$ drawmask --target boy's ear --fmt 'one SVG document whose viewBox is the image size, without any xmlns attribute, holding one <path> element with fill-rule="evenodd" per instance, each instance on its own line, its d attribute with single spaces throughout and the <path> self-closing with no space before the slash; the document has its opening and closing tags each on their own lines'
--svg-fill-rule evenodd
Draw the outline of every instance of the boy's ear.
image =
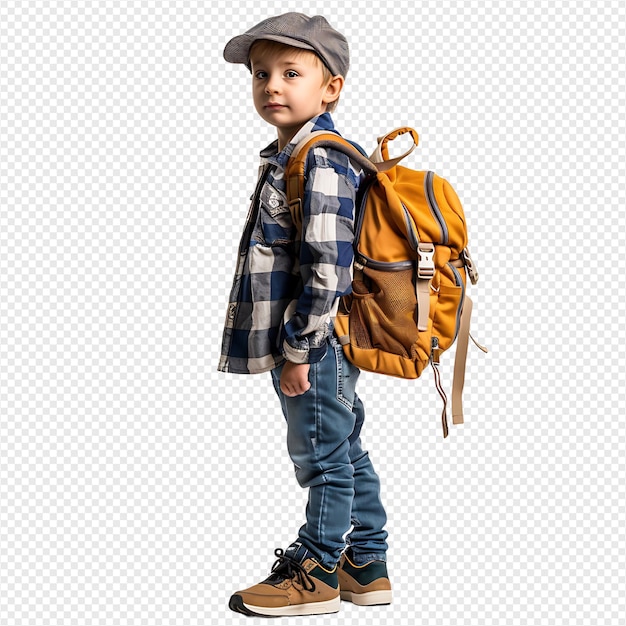
<svg viewBox="0 0 626 626">
<path fill-rule="evenodd" d="M 339 97 L 345 81 L 343 76 L 339 75 L 335 75 L 326 86 L 323 100 L 325 104 L 329 104 L 337 100 Z"/>
</svg>

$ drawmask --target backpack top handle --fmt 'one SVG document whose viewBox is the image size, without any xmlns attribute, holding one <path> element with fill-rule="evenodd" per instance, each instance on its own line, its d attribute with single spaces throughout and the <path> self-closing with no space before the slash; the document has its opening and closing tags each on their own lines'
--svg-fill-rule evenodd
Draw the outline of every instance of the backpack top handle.
<svg viewBox="0 0 626 626">
<path fill-rule="evenodd" d="M 410 154 L 418 146 L 419 138 L 417 131 L 410 127 L 399 127 L 382 136 L 377 139 L 378 143 L 377 147 L 370 157 L 370 160 L 375 163 L 379 171 L 386 171 L 397 165 L 400 161 Z M 405 152 L 401 155 L 392 159 L 389 158 L 388 142 L 389 142 L 406 133 L 410 134 L 414 144 Z"/>
</svg>

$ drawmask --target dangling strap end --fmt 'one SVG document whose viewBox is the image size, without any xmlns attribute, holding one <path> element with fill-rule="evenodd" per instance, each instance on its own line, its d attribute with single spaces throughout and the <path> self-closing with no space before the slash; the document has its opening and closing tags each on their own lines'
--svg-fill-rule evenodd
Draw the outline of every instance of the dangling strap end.
<svg viewBox="0 0 626 626">
<path fill-rule="evenodd" d="M 436 388 L 443 402 L 443 408 L 441 418 L 444 438 L 448 438 L 449 430 L 447 416 L 447 397 L 441 384 L 441 380 L 438 362 L 437 363 L 431 355 L 431 363 L 433 370 Z M 438 340 L 434 336 L 433 341 L 433 351 L 438 349 Z"/>
<path fill-rule="evenodd" d="M 475 338 L 473 337 L 471 333 L 469 333 L 469 337 L 477 348 L 481 350 L 482 352 L 487 353 L 488 353 L 488 349 L 484 346 L 477 342 Z"/>
</svg>

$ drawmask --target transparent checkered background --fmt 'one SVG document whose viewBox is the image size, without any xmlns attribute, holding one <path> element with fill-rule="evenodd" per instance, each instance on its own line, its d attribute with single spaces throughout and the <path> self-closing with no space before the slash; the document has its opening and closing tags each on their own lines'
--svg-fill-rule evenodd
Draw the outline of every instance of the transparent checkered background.
<svg viewBox="0 0 626 626">
<path fill-rule="evenodd" d="M 465 398 L 467 420 L 443 442 L 438 415 L 441 407 L 429 373 L 420 381 L 398 381 L 364 373 L 360 389 L 369 414 L 363 437 L 381 476 L 390 534 L 389 566 L 396 598 L 390 607 L 343 606 L 338 615 L 287 620 L 294 624 L 618 625 L 626 621 L 626 453 L 624 320 L 626 11 L 622 2 L 367 2 L 173 1 L 0 1 L 0 621 L 4 625 L 166 625 L 267 623 L 229 612 L 229 594 L 266 576 L 276 547 L 286 547 L 303 521 L 305 495 L 297 485 L 285 449 L 285 427 L 268 376 L 238 377 L 216 373 L 219 343 L 239 235 L 253 186 L 259 150 L 274 134 L 253 112 L 247 70 L 225 63 L 220 54 L 227 40 L 268 16 L 290 10 L 324 14 L 351 41 L 352 67 L 335 121 L 342 132 L 372 150 L 378 133 L 407 123 L 419 131 L 422 144 L 406 164 L 436 170 L 454 183 L 467 211 L 472 252 L 482 276 L 474 295 L 473 333 L 491 352 L 470 351 Z M 450 354 L 442 371 L 450 381 Z"/>
</svg>

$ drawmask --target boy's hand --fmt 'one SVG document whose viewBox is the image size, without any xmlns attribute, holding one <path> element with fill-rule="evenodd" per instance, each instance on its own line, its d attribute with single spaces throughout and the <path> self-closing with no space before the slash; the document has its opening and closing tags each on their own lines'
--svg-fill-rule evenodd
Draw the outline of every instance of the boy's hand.
<svg viewBox="0 0 626 626">
<path fill-rule="evenodd" d="M 310 389 L 311 385 L 308 378 L 310 368 L 310 364 L 297 364 L 287 361 L 283 367 L 280 380 L 280 387 L 282 392 L 289 397 L 294 397 L 303 394 Z"/>
</svg>

